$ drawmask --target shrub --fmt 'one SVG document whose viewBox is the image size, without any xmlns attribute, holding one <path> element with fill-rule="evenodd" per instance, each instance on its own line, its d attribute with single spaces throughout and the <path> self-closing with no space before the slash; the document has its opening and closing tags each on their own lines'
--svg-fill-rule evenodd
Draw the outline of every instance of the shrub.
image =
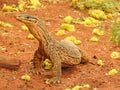
<svg viewBox="0 0 120 90">
<path fill-rule="evenodd" d="M 120 18 L 117 18 L 113 25 L 112 31 L 112 35 L 111 40 L 115 42 L 117 46 L 120 46 L 120 20 L 119 22 Z"/>
<path fill-rule="evenodd" d="M 106 12 L 110 12 L 108 13 L 114 12 L 119 9 L 120 9 L 120 2 L 119 2 L 116 0 L 71 0 L 71 3 L 73 7 L 78 8 L 82 10 L 82 9 L 87 8 L 98 9 L 102 10 Z"/>
</svg>

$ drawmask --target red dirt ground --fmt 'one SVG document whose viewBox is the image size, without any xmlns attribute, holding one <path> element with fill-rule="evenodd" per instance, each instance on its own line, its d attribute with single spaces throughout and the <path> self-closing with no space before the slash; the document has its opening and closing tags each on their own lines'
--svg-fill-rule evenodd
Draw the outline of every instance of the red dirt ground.
<svg viewBox="0 0 120 90">
<path fill-rule="evenodd" d="M 43 0 L 42 4 L 44 6 L 34 11 L 30 11 L 30 10 L 23 12 L 5 13 L 1 12 L 0 15 L 0 20 L 3 21 L 13 24 L 15 26 L 12 28 L 6 28 L 0 27 L 0 46 L 6 48 L 6 50 L 1 50 L 0 48 L 0 54 L 1 54 L 7 57 L 7 56 L 14 57 L 20 60 L 21 60 L 21 65 L 19 70 L 17 71 L 12 71 L 2 68 L 0 70 L 0 90 L 64 90 L 69 87 L 74 87 L 72 86 L 79 85 L 88 84 L 93 88 L 101 88 L 96 90 L 120 90 L 120 74 L 118 74 L 114 76 L 106 76 L 106 74 L 109 70 L 114 69 L 120 70 L 120 59 L 111 59 L 110 55 L 113 51 L 117 51 L 120 52 L 120 47 L 116 47 L 110 40 L 111 25 L 111 21 L 110 20 L 106 21 L 104 25 L 105 27 L 105 35 L 99 37 L 99 42 L 93 43 L 89 41 L 90 37 L 94 35 L 92 35 L 92 29 L 94 28 L 89 28 L 82 25 L 75 24 L 75 26 L 77 30 L 76 32 L 68 33 L 65 36 L 73 35 L 79 39 L 82 40 L 82 44 L 77 46 L 86 52 L 89 56 L 90 57 L 97 56 L 98 58 L 103 60 L 105 64 L 103 67 L 99 67 L 96 63 L 95 65 L 88 63 L 89 64 L 84 64 L 76 65 L 75 67 L 64 69 L 63 70 L 61 81 L 62 81 L 61 84 L 49 85 L 45 84 L 44 80 L 50 76 L 51 76 L 51 73 L 47 71 L 43 73 L 41 74 L 43 75 L 36 75 L 29 72 L 33 66 L 29 63 L 30 61 L 33 57 L 34 53 L 38 46 L 38 43 L 36 39 L 34 40 L 30 40 L 26 39 L 26 38 L 29 33 L 28 31 L 26 32 L 21 30 L 21 26 L 24 24 L 15 19 L 15 15 L 19 13 L 24 13 L 31 14 L 38 17 L 42 19 L 47 26 L 48 30 L 51 34 L 54 37 L 58 40 L 60 40 L 64 38 L 65 37 L 61 37 L 55 36 L 56 31 L 60 28 L 60 26 L 63 22 L 64 17 L 69 15 L 75 18 L 79 18 L 84 16 L 87 14 L 83 11 L 76 10 L 70 7 L 70 3 L 66 2 L 58 3 L 55 4 L 49 3 Z M 26 82 L 22 80 L 21 79 L 22 74 L 23 75 L 26 74 L 30 75 L 32 81 Z M 15 0 L 11 0 L 10 3 L 6 0 L 3 1 L 5 2 L 2 2 L 3 0 L 0 3 L 0 7 L 2 7 L 3 3 L 11 4 L 16 3 L 14 4 L 18 3 Z"/>
</svg>

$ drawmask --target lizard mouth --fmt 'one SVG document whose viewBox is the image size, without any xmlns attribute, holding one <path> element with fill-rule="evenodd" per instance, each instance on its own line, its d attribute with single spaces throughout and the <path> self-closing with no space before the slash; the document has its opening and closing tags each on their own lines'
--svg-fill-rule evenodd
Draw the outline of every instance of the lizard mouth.
<svg viewBox="0 0 120 90">
<path fill-rule="evenodd" d="M 24 17 L 22 15 L 18 14 L 17 16 L 16 14 L 16 19 L 20 20 L 24 20 Z"/>
</svg>

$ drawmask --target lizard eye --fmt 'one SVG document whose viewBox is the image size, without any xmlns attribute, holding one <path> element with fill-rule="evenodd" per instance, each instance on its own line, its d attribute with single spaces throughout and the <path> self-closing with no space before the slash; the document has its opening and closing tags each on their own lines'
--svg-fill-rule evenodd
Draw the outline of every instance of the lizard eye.
<svg viewBox="0 0 120 90">
<path fill-rule="evenodd" d="M 29 20 L 30 17 L 27 17 L 25 18 Z"/>
<path fill-rule="evenodd" d="M 35 22 L 36 23 L 37 22 L 34 18 L 27 16 L 26 19 L 27 20 L 31 22 Z"/>
</svg>

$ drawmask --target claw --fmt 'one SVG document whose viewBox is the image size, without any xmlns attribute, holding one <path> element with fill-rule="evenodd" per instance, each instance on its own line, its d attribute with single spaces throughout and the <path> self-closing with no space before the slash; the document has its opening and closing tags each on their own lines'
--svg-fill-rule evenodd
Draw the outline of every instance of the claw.
<svg viewBox="0 0 120 90">
<path fill-rule="evenodd" d="M 47 84 L 53 84 L 60 83 L 60 79 L 56 77 L 52 77 L 54 78 L 48 79 L 44 82 Z"/>
<path fill-rule="evenodd" d="M 40 72 L 33 71 L 32 73 L 38 75 L 42 73 Z"/>
<path fill-rule="evenodd" d="M 32 71 L 33 74 L 37 74 L 38 75 L 42 73 L 43 71 L 43 70 L 38 68 L 34 68 Z"/>
</svg>

